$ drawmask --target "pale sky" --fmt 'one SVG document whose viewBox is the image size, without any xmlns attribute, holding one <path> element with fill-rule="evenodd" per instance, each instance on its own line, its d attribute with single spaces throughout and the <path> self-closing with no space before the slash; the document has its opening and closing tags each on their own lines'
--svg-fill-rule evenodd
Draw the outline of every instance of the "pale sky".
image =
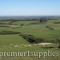
<svg viewBox="0 0 60 60">
<path fill-rule="evenodd" d="M 40 15 L 38 16 L 43 15 L 60 15 L 60 0 L 0 0 L 0 16 L 30 16 L 35 15 L 37 16 Z"/>
</svg>

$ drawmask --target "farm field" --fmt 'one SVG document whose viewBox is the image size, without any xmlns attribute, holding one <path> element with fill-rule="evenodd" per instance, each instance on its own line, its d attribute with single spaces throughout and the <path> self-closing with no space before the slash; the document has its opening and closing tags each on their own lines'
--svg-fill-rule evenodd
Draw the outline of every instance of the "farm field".
<svg viewBox="0 0 60 60">
<path fill-rule="evenodd" d="M 58 48 L 58 45 L 60 44 L 56 43 L 56 40 L 60 39 L 60 24 L 59 23 L 55 24 L 55 22 L 60 22 L 60 18 L 56 20 L 49 20 L 46 22 L 42 23 L 38 21 L 13 21 L 15 22 L 7 21 L 1 21 L 0 23 L 0 52 L 19 52 L 17 51 L 24 52 L 28 52 L 26 51 L 35 52 L 47 52 L 48 50 L 54 52 L 58 53 L 59 55 L 60 53 L 60 48 Z M 60 59 L 60 55 L 58 56 L 49 56 L 45 58 L 43 58 L 44 56 L 43 54 L 41 58 L 38 58 L 38 55 L 37 57 L 35 56 L 36 57 L 32 56 L 34 57 L 30 56 L 25 57 L 27 56 L 21 57 L 3 57 L 5 56 L 1 57 L 0 55 L 0 60 L 59 60 Z M 31 43 L 23 38 L 23 37 L 19 35 L 21 34 L 25 34 L 32 35 L 37 38 L 41 38 L 45 40 L 46 41 L 42 42 L 41 43 L 51 43 L 51 45 L 47 46 L 49 45 L 41 45 L 40 46 L 40 42 L 38 43 Z M 11 32 L 15 33 L 16 32 L 20 32 L 20 34 L 11 34 L 9 33 L 8 35 L 7 32 Z M 2 35 L 1 33 L 2 31 L 3 33 Z M 52 41 L 54 42 L 51 42 Z"/>
</svg>

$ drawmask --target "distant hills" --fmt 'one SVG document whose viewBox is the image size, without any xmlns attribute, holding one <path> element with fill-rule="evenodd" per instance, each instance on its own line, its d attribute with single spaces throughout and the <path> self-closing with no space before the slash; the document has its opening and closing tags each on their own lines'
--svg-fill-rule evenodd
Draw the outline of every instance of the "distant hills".
<svg viewBox="0 0 60 60">
<path fill-rule="evenodd" d="M 10 19 L 15 20 L 13 19 L 18 20 L 29 20 L 34 19 L 47 18 L 60 18 L 60 16 L 0 16 L 0 20 L 12 20 Z"/>
</svg>

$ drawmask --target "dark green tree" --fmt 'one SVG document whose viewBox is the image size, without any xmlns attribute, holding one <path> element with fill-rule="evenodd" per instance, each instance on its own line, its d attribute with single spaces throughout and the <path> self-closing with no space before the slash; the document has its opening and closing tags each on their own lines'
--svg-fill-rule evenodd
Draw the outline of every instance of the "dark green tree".
<svg viewBox="0 0 60 60">
<path fill-rule="evenodd" d="M 59 43 L 58 48 L 60 48 L 60 39 L 58 39 L 58 45 Z"/>
<path fill-rule="evenodd" d="M 47 18 L 40 18 L 40 22 L 43 22 L 41 23 L 46 22 L 47 22 Z"/>
</svg>

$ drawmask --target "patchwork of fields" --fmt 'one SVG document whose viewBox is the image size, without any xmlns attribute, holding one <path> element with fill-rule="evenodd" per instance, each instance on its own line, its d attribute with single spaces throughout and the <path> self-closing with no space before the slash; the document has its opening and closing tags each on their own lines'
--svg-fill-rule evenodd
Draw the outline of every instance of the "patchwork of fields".
<svg viewBox="0 0 60 60">
<path fill-rule="evenodd" d="M 39 21 L 18 21 L 10 23 L 12 22 L 10 21 L 1 21 L 0 24 L 0 32 L 6 31 L 4 32 L 8 31 L 19 32 L 23 34 L 27 34 L 32 35 L 37 38 L 42 38 L 48 41 L 50 41 L 54 40 L 54 41 L 58 39 L 60 39 L 60 24 L 55 24 L 55 22 L 60 22 L 60 19 L 56 20 L 48 20 L 48 22 L 43 23 L 39 23 Z M 36 51 L 34 52 L 46 51 L 50 50 L 50 51 L 54 52 L 54 51 L 59 53 L 60 55 L 60 49 L 58 47 L 58 43 L 52 43 L 51 47 L 52 45 L 53 47 L 54 48 L 50 48 L 45 46 L 37 45 L 40 43 L 36 44 L 32 44 L 27 41 L 21 36 L 19 35 L 21 34 L 12 34 L 8 35 L 10 34 L 2 35 L 0 33 L 0 51 L 3 52 L 18 52 L 16 51 L 24 52 L 28 51 L 32 52 Z M 38 58 L 34 57 L 31 56 L 29 57 L 24 56 L 26 57 L 0 57 L 0 60 L 59 60 L 60 58 L 59 56 L 54 56 L 46 57 L 45 59 L 43 58 L 40 59 L 37 57 Z M 36 24 L 33 24 L 34 23 Z"/>
</svg>

